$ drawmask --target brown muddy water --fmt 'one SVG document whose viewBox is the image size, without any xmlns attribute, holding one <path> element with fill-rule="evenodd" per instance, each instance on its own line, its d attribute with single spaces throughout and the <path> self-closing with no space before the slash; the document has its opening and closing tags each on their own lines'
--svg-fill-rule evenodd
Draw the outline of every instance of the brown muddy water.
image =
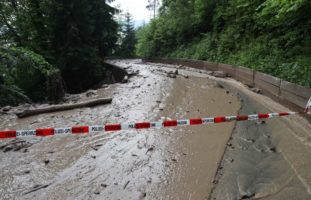
<svg viewBox="0 0 311 200">
<path fill-rule="evenodd" d="M 133 130 L 89 135 L 70 135 L 42 138 L 28 138 L 24 140 L 0 140 L 0 199 L 208 199 L 283 199 L 310 199 L 311 170 L 310 141 L 310 125 L 302 117 L 294 116 L 287 119 L 268 121 L 264 124 L 253 122 L 245 122 L 237 125 L 233 122 L 205 126 L 183 127 L 164 129 Z M 263 96 L 252 93 L 242 85 L 233 80 L 212 78 L 205 72 L 180 66 L 147 63 L 143 63 L 139 60 L 112 60 L 110 62 L 138 75 L 131 78 L 128 83 L 122 84 L 104 85 L 100 89 L 75 96 L 74 101 L 81 101 L 92 98 L 113 97 L 113 104 L 40 115 L 18 120 L 13 114 L 0 115 L 0 129 L 34 129 L 40 127 L 68 127 L 76 125 L 97 125 L 109 123 L 179 119 L 193 117 L 206 117 L 220 115 L 236 115 L 239 111 L 245 114 L 249 112 L 282 111 L 289 110 Z M 179 68 L 177 79 L 167 77 L 167 72 L 174 71 Z"/>
</svg>

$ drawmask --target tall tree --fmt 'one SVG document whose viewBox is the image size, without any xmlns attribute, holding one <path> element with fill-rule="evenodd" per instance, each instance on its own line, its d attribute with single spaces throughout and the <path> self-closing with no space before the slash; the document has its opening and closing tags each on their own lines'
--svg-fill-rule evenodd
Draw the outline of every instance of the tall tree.
<svg viewBox="0 0 311 200">
<path fill-rule="evenodd" d="M 138 37 L 137 52 L 142 56 L 166 56 L 200 59 L 207 59 L 213 61 L 248 66 L 257 70 L 277 76 L 286 80 L 293 81 L 309 86 L 311 85 L 310 75 L 311 71 L 310 65 L 311 39 L 310 33 L 311 31 L 311 0 L 305 0 L 288 1 L 280 0 L 206 0 L 162 0 L 162 5 L 159 10 L 159 16 L 137 33 Z"/>
<path fill-rule="evenodd" d="M 136 45 L 135 31 L 131 14 L 128 12 L 126 13 L 125 14 L 125 19 L 122 30 L 122 35 L 121 33 L 122 40 L 120 49 L 120 53 L 121 55 L 126 57 L 130 57 L 134 56 L 135 52 L 135 43 Z"/>
<path fill-rule="evenodd" d="M 148 5 L 146 7 L 149 11 L 153 12 L 153 18 L 157 17 L 156 16 L 156 12 L 160 5 L 160 4 L 159 0 L 148 0 Z"/>
<path fill-rule="evenodd" d="M 2 44 L 13 46 L 24 47 L 42 55 L 51 64 L 61 69 L 64 78 L 70 92 L 78 92 L 85 89 L 101 78 L 103 73 L 102 58 L 113 52 L 117 38 L 118 25 L 113 18 L 117 10 L 108 4 L 111 0 L 45 0 L 2 0 L 0 3 L 0 39 Z"/>
</svg>

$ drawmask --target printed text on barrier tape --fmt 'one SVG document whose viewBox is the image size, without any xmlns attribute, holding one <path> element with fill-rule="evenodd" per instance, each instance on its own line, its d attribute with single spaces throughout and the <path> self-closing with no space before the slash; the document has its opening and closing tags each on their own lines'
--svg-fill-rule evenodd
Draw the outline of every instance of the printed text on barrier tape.
<svg viewBox="0 0 311 200">
<path fill-rule="evenodd" d="M 108 124 L 103 126 L 99 125 L 95 126 L 77 126 L 69 128 L 42 128 L 34 130 L 16 130 L 0 131 L 0 139 L 11 138 L 15 138 L 31 136 L 49 136 L 61 134 L 85 134 L 90 133 L 116 131 L 132 129 L 139 129 L 160 128 L 165 127 L 186 126 L 207 124 L 216 123 L 220 123 L 234 121 L 239 121 L 254 120 L 265 119 L 284 116 L 300 114 L 296 112 L 281 112 L 279 113 L 258 114 L 248 115 L 229 116 L 225 116 L 206 118 L 197 118 L 177 120 L 169 120 L 157 122 L 141 122 L 125 124 Z"/>
</svg>

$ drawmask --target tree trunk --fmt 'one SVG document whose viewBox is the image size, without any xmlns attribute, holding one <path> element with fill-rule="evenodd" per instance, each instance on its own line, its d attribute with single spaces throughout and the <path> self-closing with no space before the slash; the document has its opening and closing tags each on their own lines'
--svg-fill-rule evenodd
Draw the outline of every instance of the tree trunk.
<svg viewBox="0 0 311 200">
<path fill-rule="evenodd" d="M 85 102 L 73 104 L 61 105 L 53 105 L 48 107 L 35 109 L 29 110 L 25 110 L 15 114 L 20 118 L 22 118 L 39 114 L 48 113 L 52 112 L 68 110 L 77 108 L 90 107 L 91 107 L 104 104 L 108 104 L 112 102 L 112 98 L 100 98 L 102 99 L 97 99 Z"/>
</svg>

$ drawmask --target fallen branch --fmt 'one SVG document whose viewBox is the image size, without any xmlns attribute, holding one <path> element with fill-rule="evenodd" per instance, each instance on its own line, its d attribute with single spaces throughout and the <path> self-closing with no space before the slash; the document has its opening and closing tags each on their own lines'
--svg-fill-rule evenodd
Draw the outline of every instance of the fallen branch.
<svg viewBox="0 0 311 200">
<path fill-rule="evenodd" d="M 69 110 L 77 108 L 90 107 L 91 107 L 104 104 L 108 104 L 112 102 L 112 98 L 100 98 L 102 99 L 97 99 L 85 102 L 73 104 L 61 105 L 55 105 L 43 108 L 33 109 L 29 110 L 25 110 L 15 114 L 20 118 L 22 118 L 31 116 L 39 114 L 54 112 L 59 111 Z"/>
<path fill-rule="evenodd" d="M 46 188 L 50 185 L 48 184 L 44 185 L 36 185 L 30 190 L 24 193 L 24 195 L 37 191 L 41 189 L 42 189 Z"/>
</svg>

